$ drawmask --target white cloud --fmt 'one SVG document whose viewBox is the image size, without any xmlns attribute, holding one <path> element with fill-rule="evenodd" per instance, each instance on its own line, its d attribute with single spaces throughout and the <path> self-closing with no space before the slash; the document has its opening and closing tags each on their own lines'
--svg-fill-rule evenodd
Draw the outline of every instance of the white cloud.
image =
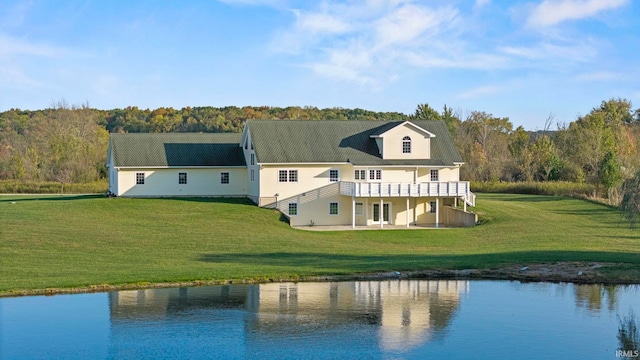
<svg viewBox="0 0 640 360">
<path fill-rule="evenodd" d="M 417 65 L 418 52 L 425 53 L 434 52 L 450 43 L 446 38 L 459 31 L 459 14 L 457 10 L 449 6 L 434 8 L 409 1 L 395 0 L 356 0 L 346 3 L 342 2 L 324 1 L 316 8 L 308 10 L 292 10 L 296 16 L 296 21 L 291 27 L 281 30 L 274 39 L 271 48 L 274 52 L 287 54 L 300 57 L 304 67 L 310 68 L 319 75 L 364 84 L 371 84 L 383 81 L 396 81 L 399 77 L 396 68 L 408 65 Z"/>
<path fill-rule="evenodd" d="M 476 0 L 474 4 L 474 8 L 480 8 L 485 6 L 491 3 L 491 0 Z"/>
<path fill-rule="evenodd" d="M 461 93 L 457 95 L 457 98 L 462 99 L 474 99 L 485 95 L 489 95 L 497 93 L 504 91 L 500 87 L 496 86 L 488 85 L 490 86 L 483 86 L 474 88 Z"/>
<path fill-rule="evenodd" d="M 402 45 L 418 40 L 433 36 L 442 30 L 446 29 L 451 23 L 455 22 L 457 14 L 456 10 L 451 8 L 431 9 L 423 6 L 411 5 L 406 5 L 379 19 L 374 26 L 376 33 L 378 42 L 378 46 L 382 46 L 396 44 Z"/>
<path fill-rule="evenodd" d="M 41 86 L 41 84 L 28 76 L 20 66 L 7 64 L 6 62 L 0 62 L 0 88 L 2 87 L 24 89 L 32 88 L 36 87 Z"/>
<path fill-rule="evenodd" d="M 592 17 L 601 12 L 604 11 L 621 7 L 627 4 L 630 0 L 561 0 L 557 1 L 549 0 L 545 0 L 533 8 L 526 22 L 527 26 L 534 27 L 542 27 L 553 26 L 568 20 L 575 20 Z"/>
<path fill-rule="evenodd" d="M 18 55 L 24 55 L 44 57 L 55 57 L 63 55 L 69 52 L 64 49 L 45 44 L 34 43 L 23 39 L 8 36 L 0 34 L 0 58 Z"/>
<path fill-rule="evenodd" d="M 286 0 L 217 0 L 223 3 L 229 4 L 250 5 L 256 5 L 274 7 L 282 7 L 286 5 Z"/>
<path fill-rule="evenodd" d="M 623 74 L 621 74 L 609 71 L 595 71 L 577 75 L 575 80 L 589 82 L 612 81 L 618 81 L 627 79 L 628 77 Z"/>
<path fill-rule="evenodd" d="M 438 52 L 428 52 L 423 51 L 419 52 L 409 52 L 405 54 L 409 64 L 420 67 L 427 68 L 443 68 L 462 69 L 485 70 L 498 69 L 510 67 L 511 62 L 509 58 L 504 56 L 487 53 L 470 53 L 448 52 L 444 51 Z"/>
<path fill-rule="evenodd" d="M 38 60 L 63 57 L 70 53 L 68 50 L 42 43 L 31 42 L 25 39 L 0 34 L 0 86 L 14 86 L 20 88 L 32 88 L 41 86 L 41 83 L 33 79 L 26 68 L 25 59 L 30 58 Z"/>
<path fill-rule="evenodd" d="M 308 12 L 295 11 L 298 19 L 298 28 L 303 31 L 307 31 L 313 34 L 323 33 L 334 34 L 344 33 L 350 30 L 351 26 L 347 23 L 338 17 L 327 13 L 306 13 Z"/>
<path fill-rule="evenodd" d="M 565 69 L 572 64 L 593 62 L 598 56 L 599 43 L 597 39 L 581 37 L 565 38 L 558 36 L 523 40 L 519 35 L 505 36 L 505 40 L 484 38 L 484 32 L 491 32 L 494 27 L 490 18 L 475 16 L 475 8 L 490 4 L 490 0 L 478 0 L 464 8 L 457 8 L 445 3 L 426 5 L 422 2 L 409 0 L 357 0 L 343 1 L 325 0 L 309 8 L 288 10 L 295 14 L 295 21 L 281 28 L 274 37 L 270 48 L 273 54 L 285 55 L 299 66 L 310 69 L 319 76 L 376 87 L 396 81 L 417 68 L 445 70 L 449 69 L 487 71 L 510 69 L 538 69 L 545 72 Z M 554 11 L 553 5 L 563 9 L 554 21 L 593 13 L 597 9 L 606 9 L 628 0 L 611 0 L 605 5 L 589 0 L 560 0 L 554 3 L 544 0 L 534 12 Z M 589 11 L 578 5 L 584 5 Z"/>
<path fill-rule="evenodd" d="M 498 50 L 504 54 L 525 59 L 539 61 L 543 61 L 547 63 L 560 60 L 564 61 L 569 60 L 573 62 L 586 62 L 591 60 L 597 56 L 597 52 L 593 44 L 586 41 L 583 43 L 562 43 L 554 44 L 546 42 L 541 43 L 531 46 L 508 46 L 500 47 Z"/>
</svg>

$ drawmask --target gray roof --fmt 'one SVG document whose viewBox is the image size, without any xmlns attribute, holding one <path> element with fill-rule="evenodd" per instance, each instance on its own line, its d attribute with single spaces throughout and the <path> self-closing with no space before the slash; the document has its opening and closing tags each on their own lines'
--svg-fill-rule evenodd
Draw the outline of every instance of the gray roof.
<svg viewBox="0 0 640 360">
<path fill-rule="evenodd" d="M 130 134 L 111 134 L 110 141 L 110 146 L 114 159 L 114 167 L 156 167 L 177 166 L 181 167 L 200 166 L 246 166 L 242 150 L 239 146 L 242 134 L 234 133 L 138 133 Z"/>
<path fill-rule="evenodd" d="M 410 121 L 414 124 L 436 136 L 431 139 L 431 159 L 411 160 L 383 160 L 371 135 L 378 135 L 404 122 L 400 121 L 387 122 L 383 121 L 311 121 L 289 120 L 249 120 L 247 123 L 255 149 L 258 163 L 340 163 L 348 161 L 357 166 L 382 165 L 439 166 L 452 166 L 463 161 L 452 141 L 445 123 L 440 121 Z"/>
</svg>

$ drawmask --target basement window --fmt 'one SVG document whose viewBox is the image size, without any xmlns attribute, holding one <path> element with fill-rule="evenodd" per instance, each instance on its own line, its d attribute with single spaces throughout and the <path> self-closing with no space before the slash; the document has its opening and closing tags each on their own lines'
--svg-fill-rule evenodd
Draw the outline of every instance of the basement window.
<svg viewBox="0 0 640 360">
<path fill-rule="evenodd" d="M 181 172 L 177 175 L 179 175 L 178 180 L 179 184 L 187 184 L 187 173 L 185 172 Z"/>
<path fill-rule="evenodd" d="M 337 202 L 330 202 L 329 205 L 329 215 L 338 215 L 339 213 L 339 203 Z"/>
<path fill-rule="evenodd" d="M 430 213 L 436 213 L 437 205 L 436 201 L 431 201 L 430 204 Z"/>
<path fill-rule="evenodd" d="M 136 173 L 136 184 L 139 185 L 143 185 L 145 182 L 145 173 L 143 172 L 139 173 Z"/>
<path fill-rule="evenodd" d="M 288 206 L 288 213 L 291 217 L 292 216 L 298 215 L 298 204 L 294 202 L 295 203 L 289 203 Z"/>
</svg>

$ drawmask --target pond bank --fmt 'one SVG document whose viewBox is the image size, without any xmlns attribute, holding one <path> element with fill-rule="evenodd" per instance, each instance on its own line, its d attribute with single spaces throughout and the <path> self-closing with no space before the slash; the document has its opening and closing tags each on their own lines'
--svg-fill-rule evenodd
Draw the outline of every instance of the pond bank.
<svg viewBox="0 0 640 360">
<path fill-rule="evenodd" d="M 497 268 L 467 269 L 432 269 L 416 271 L 368 273 L 364 274 L 316 276 L 273 279 L 210 280 L 203 280 L 184 282 L 145 283 L 114 285 L 105 284 L 70 288 L 53 288 L 0 292 L 0 297 L 70 294 L 130 290 L 234 284 L 257 284 L 271 282 L 315 282 L 338 281 L 359 281 L 393 279 L 405 280 L 414 279 L 429 279 L 438 280 L 445 279 L 468 280 L 511 280 L 527 282 L 568 282 L 582 284 L 640 284 L 640 269 L 637 265 L 618 263 L 588 262 L 557 262 L 553 263 L 523 264 L 509 265 Z"/>
</svg>

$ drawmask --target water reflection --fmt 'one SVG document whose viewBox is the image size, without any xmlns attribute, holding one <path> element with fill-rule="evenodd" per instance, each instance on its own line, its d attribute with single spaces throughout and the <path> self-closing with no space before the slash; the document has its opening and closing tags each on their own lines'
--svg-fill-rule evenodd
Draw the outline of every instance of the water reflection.
<svg viewBox="0 0 640 360">
<path fill-rule="evenodd" d="M 640 334 L 639 330 L 640 326 L 633 311 L 629 311 L 629 315 L 619 320 L 620 325 L 619 325 L 617 337 L 619 342 L 619 347 L 617 352 L 616 350 L 616 356 L 622 358 L 636 358 L 640 357 Z"/>
<path fill-rule="evenodd" d="M 639 341 L 637 337 L 638 320 L 624 317 L 628 313 L 640 314 L 640 286 L 615 286 L 509 282 L 503 281 L 391 281 L 378 282 L 283 283 L 182 288 L 43 297 L 0 298 L 0 359 L 95 358 L 119 359 L 140 358 L 247 359 L 317 359 L 352 358 L 375 359 L 470 358 L 518 358 L 527 359 L 550 358 L 615 358 L 617 351 L 634 351 Z"/>
<path fill-rule="evenodd" d="M 262 344 L 266 339 L 290 338 L 292 329 L 296 329 L 296 337 L 304 337 L 304 333 L 335 335 L 331 329 L 361 329 L 361 325 L 369 325 L 376 334 L 371 343 L 386 351 L 405 351 L 423 344 L 433 337 L 442 336 L 459 306 L 460 295 L 469 292 L 469 281 L 403 281 L 394 280 L 379 282 L 301 283 L 277 283 L 257 285 L 244 285 L 112 292 L 109 296 L 112 325 L 116 330 L 119 324 L 125 325 L 134 320 L 160 321 L 164 319 L 189 316 L 195 313 L 211 316 L 207 311 L 213 309 L 240 309 L 247 312 L 248 316 L 239 318 L 245 330 L 245 345 Z"/>
<path fill-rule="evenodd" d="M 610 311 L 613 311 L 616 306 L 616 296 L 621 288 L 619 286 L 611 285 L 594 284 L 590 285 L 580 284 L 574 285 L 574 293 L 576 300 L 576 305 L 581 308 L 594 312 L 599 312 L 606 304 L 606 308 Z"/>
</svg>

